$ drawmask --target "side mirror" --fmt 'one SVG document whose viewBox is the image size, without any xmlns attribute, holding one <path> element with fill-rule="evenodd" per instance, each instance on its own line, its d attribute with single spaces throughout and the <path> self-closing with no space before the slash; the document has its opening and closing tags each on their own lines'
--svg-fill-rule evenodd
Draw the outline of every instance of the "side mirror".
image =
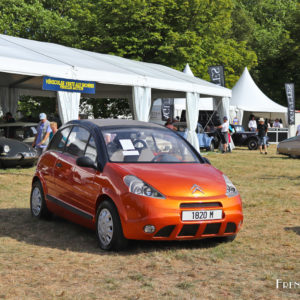
<svg viewBox="0 0 300 300">
<path fill-rule="evenodd" d="M 86 156 L 84 156 L 77 158 L 76 163 L 76 164 L 81 167 L 85 167 L 90 168 L 97 169 L 96 163 L 90 158 Z"/>
</svg>

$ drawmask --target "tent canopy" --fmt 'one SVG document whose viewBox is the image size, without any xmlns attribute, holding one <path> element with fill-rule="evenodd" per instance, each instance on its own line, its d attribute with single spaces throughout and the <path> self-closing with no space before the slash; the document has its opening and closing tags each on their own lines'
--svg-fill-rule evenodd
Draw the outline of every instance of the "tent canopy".
<svg viewBox="0 0 300 300">
<path fill-rule="evenodd" d="M 272 113 L 270 112 L 283 113 L 287 113 L 287 108 L 276 103 L 267 97 L 257 86 L 253 80 L 246 67 L 242 75 L 232 90 L 232 98 L 230 102 L 230 106 L 235 106 L 241 110 L 253 112 L 265 112 Z"/>
<path fill-rule="evenodd" d="M 188 139 L 198 151 L 199 147 L 194 128 L 197 116 L 197 104 L 200 100 L 199 96 L 213 96 L 223 104 L 223 99 L 231 97 L 231 90 L 216 85 L 195 77 L 162 65 L 135 61 L 115 56 L 97 53 L 66 47 L 61 45 L 18 38 L 0 34 L 0 102 L 3 112 L 10 111 L 15 114 L 18 96 L 23 95 L 46 96 L 57 96 L 59 113 L 62 123 L 78 118 L 81 93 L 60 91 L 56 92 L 42 91 L 42 84 L 44 76 L 76 80 L 91 81 L 96 82 L 96 94 L 91 97 L 98 98 L 128 98 L 135 120 L 148 121 L 152 101 L 157 98 L 187 98 L 187 117 L 189 134 Z"/>
<path fill-rule="evenodd" d="M 97 82 L 95 97 L 122 97 L 131 96 L 133 86 L 137 86 L 148 87 L 152 89 L 152 98 L 165 97 L 186 97 L 185 92 L 195 92 L 199 94 L 220 97 L 231 97 L 231 90 L 216 85 L 165 66 L 154 64 L 135 61 L 115 56 L 96 53 L 68 47 L 56 44 L 18 38 L 0 34 L 0 86 L 30 90 L 41 90 L 42 84 L 43 76 L 47 76 L 71 79 L 91 81 Z"/>
</svg>

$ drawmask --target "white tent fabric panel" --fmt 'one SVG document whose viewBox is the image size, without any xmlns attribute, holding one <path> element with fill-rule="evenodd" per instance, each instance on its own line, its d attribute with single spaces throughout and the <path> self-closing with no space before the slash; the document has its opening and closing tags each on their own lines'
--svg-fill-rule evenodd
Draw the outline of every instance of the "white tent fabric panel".
<svg viewBox="0 0 300 300">
<path fill-rule="evenodd" d="M 200 100 L 199 98 L 199 94 L 195 93 L 187 93 L 186 100 L 186 119 L 188 132 L 187 133 L 187 139 L 194 147 L 199 153 L 200 150 L 198 138 L 196 133 L 196 129 L 198 120 L 198 113 L 192 113 L 193 112 L 198 112 L 197 107 Z"/>
<path fill-rule="evenodd" d="M 79 113 L 79 106 L 80 98 L 81 94 L 76 92 L 71 93 L 69 92 L 59 91 L 58 93 L 57 91 L 58 107 L 59 113 L 62 124 L 64 124 L 71 120 L 75 120 L 78 119 Z"/>
<path fill-rule="evenodd" d="M 193 77 L 168 67 L 160 65 L 135 61 L 115 56 L 96 53 L 67 47 L 55 44 L 23 39 L 0 34 L 0 72 L 38 76 L 48 76 L 82 80 L 95 81 L 100 83 L 121 85 L 138 86 L 143 86 L 157 89 L 188 92 L 195 92 L 207 95 L 218 96 L 231 96 L 231 90 L 215 85 L 199 78 Z"/>
<path fill-rule="evenodd" d="M 140 121 L 149 122 L 151 103 L 151 90 L 150 88 L 142 87 L 138 87 L 134 86 L 132 94 L 133 94 L 133 107 L 135 119 Z"/>
<path fill-rule="evenodd" d="M 276 103 L 267 97 L 257 86 L 253 80 L 246 67 L 242 75 L 232 90 L 232 97 L 230 103 L 231 106 L 235 106 L 239 109 L 246 111 L 255 112 L 270 112 L 287 113 L 287 108 Z"/>
<path fill-rule="evenodd" d="M 0 87 L 0 105 L 3 113 L 9 112 L 12 113 L 13 117 L 16 114 L 19 96 L 20 96 L 20 91 L 17 89 L 5 87 Z"/>
</svg>

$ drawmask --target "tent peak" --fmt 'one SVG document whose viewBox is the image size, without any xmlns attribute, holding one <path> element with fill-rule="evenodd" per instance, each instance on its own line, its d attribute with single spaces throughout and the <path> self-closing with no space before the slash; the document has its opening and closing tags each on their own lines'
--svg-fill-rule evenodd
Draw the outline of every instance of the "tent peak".
<svg viewBox="0 0 300 300">
<path fill-rule="evenodd" d="M 183 71 L 183 73 L 185 73 L 186 74 L 194 77 L 194 75 L 190 68 L 189 64 L 187 63 Z"/>
</svg>

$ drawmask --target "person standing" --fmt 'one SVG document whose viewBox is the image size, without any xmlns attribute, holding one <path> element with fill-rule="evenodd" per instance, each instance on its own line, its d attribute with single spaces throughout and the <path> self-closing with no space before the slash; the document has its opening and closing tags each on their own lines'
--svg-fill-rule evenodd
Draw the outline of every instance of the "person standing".
<svg viewBox="0 0 300 300">
<path fill-rule="evenodd" d="M 266 155 L 267 153 L 267 135 L 268 127 L 265 123 L 264 119 L 262 118 L 259 119 L 259 125 L 258 123 L 257 129 L 256 131 L 258 132 L 259 144 L 260 153 L 263 154 L 263 147 Z"/>
<path fill-rule="evenodd" d="M 248 127 L 250 131 L 255 132 L 257 129 L 257 123 L 255 119 L 255 117 L 253 114 L 248 124 Z"/>
<path fill-rule="evenodd" d="M 280 128 L 280 123 L 278 118 L 276 118 L 273 124 L 273 127 L 276 128 Z"/>
<path fill-rule="evenodd" d="M 58 128 L 57 122 L 53 122 L 55 121 L 51 122 L 50 121 L 50 125 L 52 132 L 50 134 L 50 141 L 54 135 L 57 131 L 58 130 L 57 126 Z"/>
<path fill-rule="evenodd" d="M 165 124 L 166 125 L 164 126 L 168 128 L 176 131 L 178 129 L 172 124 L 174 123 L 172 119 L 170 118 L 169 117 Z"/>
<path fill-rule="evenodd" d="M 40 121 L 37 128 L 37 133 L 35 137 L 35 139 L 32 145 L 33 148 L 34 146 L 37 151 L 39 157 L 40 156 L 46 148 L 49 142 L 49 138 L 50 134 L 52 131 L 50 126 L 50 122 L 47 119 L 47 117 L 45 113 L 40 113 L 39 117 L 40 119 Z"/>
<path fill-rule="evenodd" d="M 216 128 L 220 128 L 221 130 L 221 142 L 223 146 L 223 148 L 222 153 L 226 153 L 228 144 L 228 136 L 229 124 L 228 119 L 225 115 L 223 119 L 223 124 L 222 124 Z"/>
<path fill-rule="evenodd" d="M 296 136 L 300 136 L 300 123 L 297 127 Z"/>
<path fill-rule="evenodd" d="M 14 118 L 13 117 L 11 112 L 7 112 L 4 117 L 5 122 L 8 123 L 12 123 L 16 122 Z"/>
</svg>

